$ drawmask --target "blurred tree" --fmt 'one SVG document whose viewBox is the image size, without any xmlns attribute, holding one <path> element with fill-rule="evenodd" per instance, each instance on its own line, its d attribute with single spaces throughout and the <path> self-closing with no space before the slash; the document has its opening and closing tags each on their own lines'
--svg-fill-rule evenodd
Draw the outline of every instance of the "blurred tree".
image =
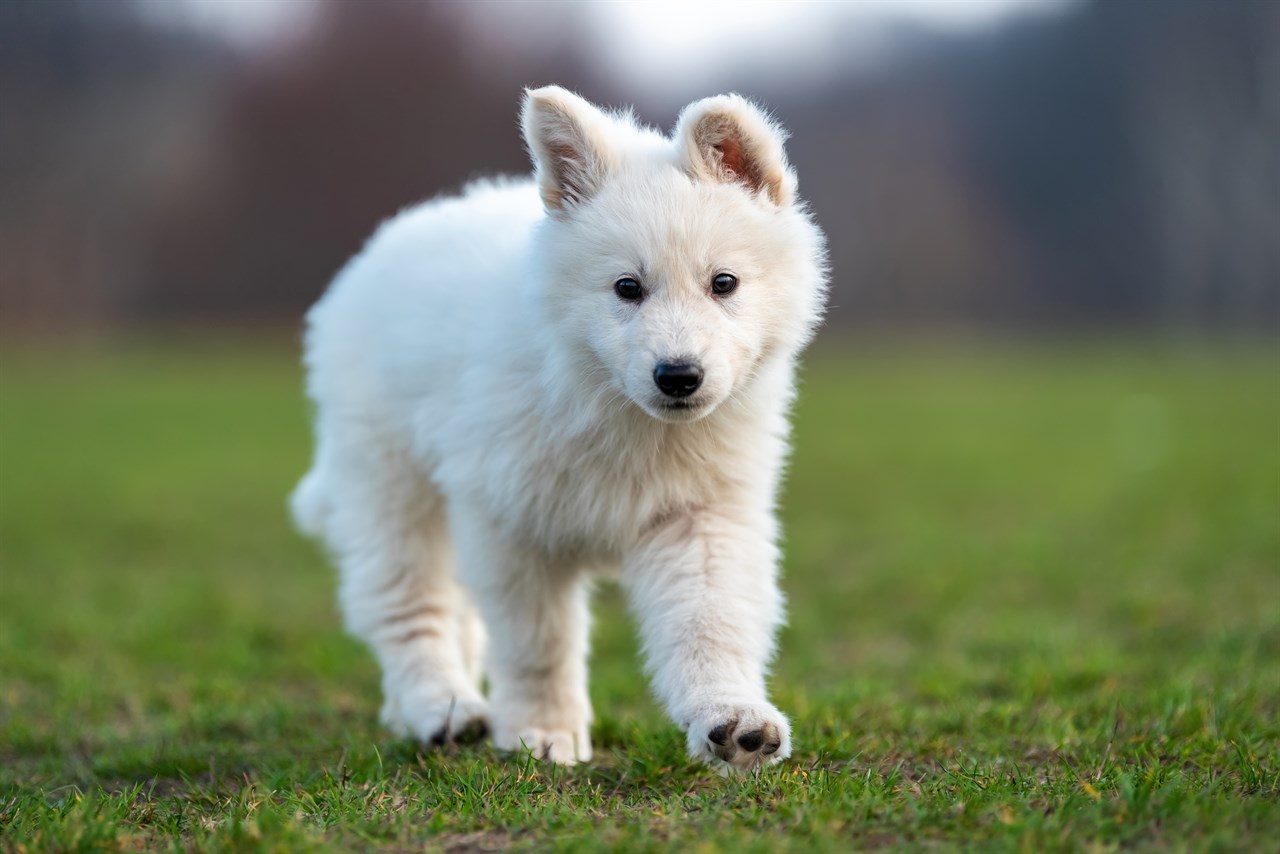
<svg viewBox="0 0 1280 854">
<path fill-rule="evenodd" d="M 1274 322 L 1280 315 L 1280 116 L 1280 3 L 1263 0 L 1209 4 L 1181 0 L 1165 9 L 1165 26 L 1141 41 L 1134 57 L 1132 127 L 1143 156 L 1137 179 L 1149 203 L 1160 286 L 1151 290 L 1151 311 L 1160 318 L 1179 323 L 1196 322 L 1235 326 Z"/>
<path fill-rule="evenodd" d="M 504 5 L 320 0 L 308 25 L 254 50 L 235 50 L 205 34 L 138 19 L 135 4 L 80 0 L 4 0 L 0 8 L 0 310 L 5 322 L 98 323 L 155 318 L 249 318 L 293 322 L 379 221 L 394 210 L 486 174 L 528 171 L 514 118 L 523 86 L 557 81 L 603 103 L 641 103 L 642 114 L 670 121 L 679 105 L 609 88 L 582 57 L 581 15 L 571 3 L 546 2 L 536 7 L 537 29 L 484 26 Z M 772 106 L 793 132 L 792 151 L 807 196 L 830 237 L 835 278 L 832 322 L 1217 324 L 1274 329 L 1280 318 L 1280 6 L 1275 0 L 1163 0 L 1159 3 L 1092 0 L 971 37 L 902 32 L 895 58 L 876 71 L 843 66 L 821 81 L 765 80 L 739 88 Z"/>
<path fill-rule="evenodd" d="M 526 171 L 514 118 L 523 79 L 491 80 L 466 72 L 468 44 L 460 22 L 447 5 L 329 0 L 305 35 L 275 53 L 240 66 L 221 95 L 216 131 L 196 160 L 204 164 L 199 187 L 165 195 L 156 212 L 159 239 L 142 298 L 147 311 L 292 316 L 320 293 L 334 273 L 382 218 L 403 207 L 484 174 Z"/>
<path fill-rule="evenodd" d="M 830 177 L 806 185 L 820 218 L 832 234 L 837 301 L 854 318 L 980 322 L 1221 324 L 1274 329 L 1280 315 L 1280 147 L 1280 4 L 1266 0 L 1170 0 L 1158 4 L 1095 0 L 1059 16 L 1027 19 L 983 37 L 948 41 L 916 37 L 890 69 L 870 79 L 853 79 L 813 94 L 789 119 L 802 174 Z"/>
<path fill-rule="evenodd" d="M 89 0 L 6 0 L 0 3 L 0 212 L 0 315 L 7 323 L 96 324 L 119 318 L 142 279 L 147 235 L 142 215 L 148 184 L 147 167 L 168 158 L 172 127 L 180 123 L 205 88 L 219 55 L 214 45 L 175 34 L 162 37 L 134 19 L 130 5 Z"/>
</svg>

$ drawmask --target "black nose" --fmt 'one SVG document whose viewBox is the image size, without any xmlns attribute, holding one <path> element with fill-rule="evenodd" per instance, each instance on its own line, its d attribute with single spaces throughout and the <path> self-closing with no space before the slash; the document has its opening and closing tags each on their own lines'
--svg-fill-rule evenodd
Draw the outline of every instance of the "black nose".
<svg viewBox="0 0 1280 854">
<path fill-rule="evenodd" d="M 676 398 L 686 397 L 694 392 L 700 386 L 703 376 L 703 370 L 696 365 L 687 363 L 659 363 L 654 371 L 654 379 L 656 384 L 665 395 Z"/>
</svg>

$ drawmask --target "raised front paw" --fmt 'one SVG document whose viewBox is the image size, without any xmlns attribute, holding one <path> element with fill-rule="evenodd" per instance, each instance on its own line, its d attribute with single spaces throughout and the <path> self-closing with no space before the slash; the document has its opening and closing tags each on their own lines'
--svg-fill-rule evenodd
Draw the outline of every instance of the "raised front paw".
<svg viewBox="0 0 1280 854">
<path fill-rule="evenodd" d="M 790 726 L 786 717 L 770 704 L 743 704 L 725 703 L 708 706 L 697 712 L 687 731 L 689 754 L 725 771 L 747 772 L 789 757 L 791 753 Z"/>
</svg>

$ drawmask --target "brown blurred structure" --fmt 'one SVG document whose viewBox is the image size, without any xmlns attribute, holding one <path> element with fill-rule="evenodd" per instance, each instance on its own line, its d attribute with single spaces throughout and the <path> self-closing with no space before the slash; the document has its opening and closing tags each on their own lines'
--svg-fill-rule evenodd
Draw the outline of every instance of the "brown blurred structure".
<svg viewBox="0 0 1280 854">
<path fill-rule="evenodd" d="M 971 38 L 907 35 L 894 61 L 874 73 L 838 74 L 800 93 L 781 80 L 734 86 L 765 101 L 793 131 L 791 150 L 806 194 L 831 238 L 835 276 L 833 323 L 1124 324 L 1275 330 L 1280 314 L 1280 3 L 1264 0 L 1129 2 L 1091 2 Z M 83 0 L 6 0 L 0 7 L 0 320 L 7 327 L 99 327 L 169 319 L 293 322 L 381 218 L 401 207 L 487 173 L 526 171 L 514 117 L 523 86 L 557 81 L 603 103 L 639 103 L 642 117 L 669 127 L 679 106 L 604 85 L 580 50 L 564 4 L 547 7 L 567 20 L 559 43 L 485 42 L 457 5 L 328 0 L 303 34 L 268 51 L 245 54 L 209 37 L 148 24 L 131 5 Z"/>
</svg>

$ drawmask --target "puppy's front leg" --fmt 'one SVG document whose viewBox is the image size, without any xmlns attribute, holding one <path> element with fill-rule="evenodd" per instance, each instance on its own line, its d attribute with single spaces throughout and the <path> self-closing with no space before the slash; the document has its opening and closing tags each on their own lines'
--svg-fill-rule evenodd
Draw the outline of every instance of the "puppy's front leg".
<svg viewBox="0 0 1280 854">
<path fill-rule="evenodd" d="M 675 721 L 686 730 L 689 753 L 714 765 L 745 771 L 789 757 L 791 753 L 789 720 L 768 701 L 765 686 L 766 669 L 773 654 L 775 632 L 782 619 L 783 601 L 776 583 L 777 548 L 773 545 L 774 519 L 763 513 L 738 519 L 700 509 L 664 519 L 645 532 L 625 562 L 624 579 L 633 609 L 641 624 L 646 660 L 654 681 L 655 691 Z"/>
<path fill-rule="evenodd" d="M 590 737 L 591 708 L 587 691 L 588 593 L 584 579 L 575 567 L 558 566 L 539 553 L 522 548 L 481 516 L 458 509 L 450 513 L 461 575 L 487 625 L 490 640 L 487 661 L 495 746 L 507 750 L 530 750 L 537 757 L 568 765 L 591 759 Z"/>
</svg>

